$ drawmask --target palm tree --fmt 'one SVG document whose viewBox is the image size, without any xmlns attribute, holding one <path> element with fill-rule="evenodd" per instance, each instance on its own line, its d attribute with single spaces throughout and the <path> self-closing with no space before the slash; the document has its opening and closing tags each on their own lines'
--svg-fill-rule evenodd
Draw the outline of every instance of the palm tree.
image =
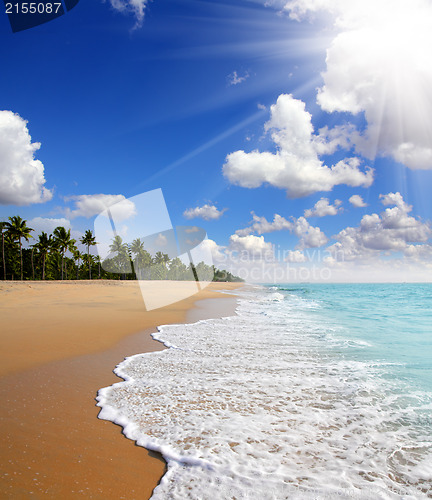
<svg viewBox="0 0 432 500">
<path fill-rule="evenodd" d="M 64 256 L 67 249 L 71 250 L 76 242 L 77 241 L 71 238 L 71 230 L 66 231 L 64 227 L 60 226 L 55 228 L 53 232 L 54 238 L 55 243 L 62 255 L 61 268 L 61 278 L 63 281 L 64 267 Z"/>
<path fill-rule="evenodd" d="M 7 222 L 3 221 L 0 221 L 0 229 L 2 240 L 2 252 L 3 272 L 3 280 L 6 280 L 6 270 L 5 251 L 5 235 L 4 230 L 7 229 Z"/>
<path fill-rule="evenodd" d="M 86 254 L 88 265 L 89 267 L 93 267 L 96 263 L 95 258 L 95 256 L 91 254 L 87 255 Z"/>
<path fill-rule="evenodd" d="M 170 260 L 168 255 L 158 251 L 155 255 L 154 259 L 153 259 L 155 264 L 162 264 L 166 265 L 166 263 Z"/>
<path fill-rule="evenodd" d="M 78 249 L 79 248 L 75 247 L 72 250 L 72 252 L 73 258 L 76 264 L 76 278 L 78 281 L 79 277 L 79 273 L 80 261 L 82 259 L 83 255 Z"/>
<path fill-rule="evenodd" d="M 11 276 L 11 279 L 14 280 L 16 274 L 19 274 L 19 268 L 18 270 L 19 265 L 18 260 L 20 259 L 15 258 L 19 251 L 19 246 L 17 240 L 14 239 L 10 233 L 6 231 L 4 236 L 5 246 L 5 258 L 7 261 L 7 269 Z"/>
<path fill-rule="evenodd" d="M 177 257 L 170 261 L 169 269 L 168 278 L 174 280 L 183 280 L 187 278 L 187 268 L 185 264 L 183 263 L 179 257 Z"/>
<path fill-rule="evenodd" d="M 124 245 L 122 238 L 118 235 L 116 235 L 113 239 L 111 244 L 109 247 L 109 251 L 113 253 L 117 253 L 121 251 L 124 247 L 125 243 Z"/>
<path fill-rule="evenodd" d="M 98 254 L 95 258 L 96 263 L 97 261 L 98 267 L 98 277 L 100 280 L 101 276 L 101 259 L 99 255 Z"/>
<path fill-rule="evenodd" d="M 125 279 L 125 275 L 127 272 L 131 272 L 131 260 L 127 244 L 123 242 L 122 238 L 117 234 L 113 239 L 111 244 L 109 248 L 110 252 L 117 254 L 113 259 L 115 267 L 114 268 L 114 272 L 122 273 L 122 279 Z"/>
<path fill-rule="evenodd" d="M 131 259 L 132 263 L 132 272 L 136 274 L 137 270 L 136 268 L 135 270 L 136 264 L 136 258 L 140 252 L 144 251 L 144 244 L 141 240 L 140 238 L 136 238 L 128 247 L 129 251 L 129 254 L 135 254 L 135 259 Z"/>
<path fill-rule="evenodd" d="M 9 217 L 9 222 L 6 223 L 7 231 L 11 236 L 13 240 L 18 240 L 19 244 L 20 258 L 20 266 L 21 270 L 20 279 L 23 280 L 23 271 L 22 248 L 22 243 L 21 239 L 24 238 L 27 242 L 31 237 L 30 232 L 34 230 L 26 225 L 27 221 L 23 220 L 20 216 Z"/>
<path fill-rule="evenodd" d="M 97 244 L 91 230 L 87 230 L 84 235 L 85 236 L 80 239 L 81 243 L 87 246 L 87 252 L 89 268 L 89 279 L 91 279 L 91 271 L 90 254 L 89 250 L 90 246 L 93 246 Z"/>
<path fill-rule="evenodd" d="M 140 238 L 135 238 L 137 239 L 133 240 L 130 246 L 130 251 L 136 255 L 137 255 L 141 252 L 140 251 L 144 250 L 144 242 L 142 242 Z"/>
<path fill-rule="evenodd" d="M 45 280 L 45 270 L 46 258 L 49 250 L 53 248 L 54 242 L 52 235 L 48 235 L 43 231 L 39 236 L 39 241 L 33 246 L 37 248 L 42 259 L 42 280 Z"/>
<path fill-rule="evenodd" d="M 136 256 L 133 261 L 134 265 L 134 270 L 136 274 L 136 278 L 140 280 L 149 277 L 149 269 L 148 269 L 152 262 L 151 254 L 144 249 L 144 243 L 138 238 L 131 243 L 130 248 L 131 252 Z"/>
<path fill-rule="evenodd" d="M 32 280 L 36 279 L 35 278 L 34 271 L 34 248 L 32 245 L 31 252 L 31 259 L 32 275 Z"/>
<path fill-rule="evenodd" d="M 150 270 L 150 275 L 151 279 L 163 280 L 167 278 L 168 271 L 167 264 L 170 260 L 168 255 L 158 251 L 155 255 L 153 259 L 153 264 Z"/>
</svg>

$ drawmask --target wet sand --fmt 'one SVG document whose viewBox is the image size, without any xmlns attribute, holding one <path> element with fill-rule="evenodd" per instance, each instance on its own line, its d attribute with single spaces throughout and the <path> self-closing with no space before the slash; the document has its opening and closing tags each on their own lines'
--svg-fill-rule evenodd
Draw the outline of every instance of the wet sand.
<svg viewBox="0 0 432 500">
<path fill-rule="evenodd" d="M 0 380 L 1 468 L 0 498 L 64 498 L 147 499 L 165 471 L 165 463 L 160 456 L 137 446 L 122 435 L 120 427 L 97 418 L 98 410 L 94 399 L 98 389 L 119 381 L 111 370 L 125 357 L 136 353 L 162 349 L 163 345 L 151 339 L 150 335 L 158 324 L 176 323 L 233 314 L 236 301 L 214 290 L 236 289 L 240 284 L 213 284 L 198 294 L 166 307 L 146 312 L 136 282 L 93 282 L 37 283 L 8 283 L 0 285 L 1 303 L 0 363 L 2 376 Z M 170 290 L 180 284 L 164 282 Z M 163 293 L 163 286 L 157 293 Z"/>
</svg>

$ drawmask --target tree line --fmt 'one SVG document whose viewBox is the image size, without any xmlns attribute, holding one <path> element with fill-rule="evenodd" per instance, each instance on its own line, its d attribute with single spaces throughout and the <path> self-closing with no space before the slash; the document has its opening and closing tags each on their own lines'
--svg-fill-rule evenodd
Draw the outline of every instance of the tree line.
<svg viewBox="0 0 432 500">
<path fill-rule="evenodd" d="M 179 257 L 170 259 L 168 255 L 159 251 L 153 256 L 144 247 L 144 242 L 137 238 L 130 244 L 125 243 L 120 236 L 115 236 L 111 243 L 109 256 L 102 262 L 99 256 L 90 254 L 90 248 L 98 244 L 91 230 L 86 230 L 79 242 L 86 247 L 86 252 L 82 252 L 78 249 L 76 240 L 72 238 L 70 229 L 66 230 L 63 226 L 56 227 L 50 235 L 43 231 L 29 248 L 23 248 L 23 242 L 34 238 L 31 233 L 35 230 L 27 226 L 27 221 L 18 216 L 14 216 L 5 221 L 0 221 L 1 241 L 1 251 L 0 260 L 3 280 L 38 280 L 121 279 L 132 280 L 137 279 L 160 280 L 235 281 L 244 281 L 227 271 L 218 269 L 201 262 L 195 266 L 191 263 L 186 266 Z"/>
</svg>

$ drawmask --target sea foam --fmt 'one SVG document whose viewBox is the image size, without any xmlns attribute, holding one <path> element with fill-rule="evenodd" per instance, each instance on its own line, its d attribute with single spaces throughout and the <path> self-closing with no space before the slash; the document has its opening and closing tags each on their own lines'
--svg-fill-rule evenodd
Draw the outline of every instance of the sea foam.
<svg viewBox="0 0 432 500">
<path fill-rule="evenodd" d="M 153 493 L 153 499 L 249 499 L 357 498 L 365 499 L 428 498 L 432 491 L 432 445 L 430 433 L 432 396 L 424 391 L 413 391 L 388 377 L 389 362 L 377 360 L 373 362 L 348 359 L 345 355 L 347 339 L 340 335 L 339 327 L 320 313 L 320 302 L 290 292 L 259 289 L 241 293 L 236 317 L 200 321 L 194 324 L 162 326 L 153 337 L 171 348 L 163 351 L 132 356 L 121 363 L 114 372 L 126 381 L 98 391 L 99 418 L 110 420 L 124 427 L 125 435 L 142 446 L 163 453 L 169 469 Z M 362 342 L 352 341 L 348 349 L 364 349 Z"/>
</svg>

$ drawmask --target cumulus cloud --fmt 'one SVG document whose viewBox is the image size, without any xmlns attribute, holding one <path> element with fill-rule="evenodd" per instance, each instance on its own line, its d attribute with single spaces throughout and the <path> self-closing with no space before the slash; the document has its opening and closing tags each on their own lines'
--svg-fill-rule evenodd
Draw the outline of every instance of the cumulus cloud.
<svg viewBox="0 0 432 500">
<path fill-rule="evenodd" d="M 293 233 L 299 238 L 299 242 L 296 247 L 300 249 L 311 248 L 316 248 L 320 247 L 324 245 L 328 242 L 328 239 L 319 227 L 314 227 L 310 225 L 306 218 L 300 217 L 294 221 Z"/>
<path fill-rule="evenodd" d="M 23 242 L 24 247 L 28 248 L 31 245 L 38 241 L 39 235 L 43 232 L 47 233 L 48 235 L 52 234 L 55 228 L 59 226 L 63 227 L 67 230 L 71 230 L 71 237 L 76 240 L 77 245 L 81 250 L 80 240 L 83 235 L 81 231 L 74 229 L 71 224 L 71 221 L 65 218 L 34 217 L 34 218 L 28 221 L 27 225 L 33 229 L 31 234 L 33 238 L 28 242 Z"/>
<path fill-rule="evenodd" d="M 136 21 L 133 29 L 136 29 L 142 26 L 143 20 L 144 20 L 145 10 L 150 0 L 110 0 L 110 4 L 115 10 L 124 14 L 131 14 L 135 17 Z"/>
<path fill-rule="evenodd" d="M 245 81 L 250 76 L 248 72 L 247 72 L 242 76 L 238 75 L 237 71 L 233 71 L 227 78 L 228 81 L 228 85 L 232 86 L 233 85 L 237 85 Z"/>
<path fill-rule="evenodd" d="M 349 201 L 353 206 L 357 208 L 366 207 L 367 205 L 364 201 L 360 195 L 352 195 L 349 199 Z"/>
<path fill-rule="evenodd" d="M 214 205 L 206 204 L 200 207 L 190 208 L 184 211 L 183 216 L 188 219 L 197 218 L 201 218 L 205 220 L 216 220 L 220 218 L 225 212 L 227 208 L 220 210 Z"/>
<path fill-rule="evenodd" d="M 48 201 L 52 198 L 52 191 L 44 187 L 46 181 L 44 175 L 44 166 L 41 161 L 35 159 L 35 153 L 40 147 L 40 143 L 32 143 L 26 121 L 17 114 L 10 111 L 0 111 L 0 204 L 7 205 L 28 205 L 34 203 L 42 203 Z"/>
<path fill-rule="evenodd" d="M 200 247 L 205 251 L 209 251 L 214 262 L 227 270 L 234 269 L 239 265 L 246 265 L 250 263 L 267 261 L 267 263 L 275 261 L 275 256 L 273 244 L 264 240 L 264 236 L 258 236 L 252 235 L 240 236 L 236 234 L 230 236 L 229 242 L 227 246 L 217 244 L 214 240 L 206 239 L 201 242 Z"/>
<path fill-rule="evenodd" d="M 332 13 L 337 33 L 327 50 L 326 69 L 323 74 L 324 84 L 318 91 L 318 102 L 322 109 L 328 112 L 347 112 L 353 114 L 363 113 L 367 123 L 366 131 L 351 136 L 359 153 L 370 158 L 379 155 L 389 156 L 413 169 L 432 169 L 432 66 L 426 63 L 429 59 L 429 48 L 432 44 L 432 4 L 427 0 L 416 0 L 395 2 L 390 0 L 288 0 L 284 8 L 293 19 L 301 20 L 322 11 Z"/>
<path fill-rule="evenodd" d="M 264 236 L 257 236 L 253 235 L 241 236 L 235 234 L 230 236 L 229 245 L 229 250 L 232 252 L 237 252 L 248 257 L 250 259 L 270 258 L 274 255 L 273 245 L 269 242 L 265 242 Z"/>
<path fill-rule="evenodd" d="M 224 247 L 211 240 L 204 242 L 211 251 L 215 261 L 234 274 L 240 275 L 248 281 L 280 282 L 287 281 L 357 281 L 361 282 L 408 281 L 428 281 L 432 275 L 432 231 L 429 223 L 411 215 L 412 208 L 399 193 L 388 193 L 380 197 L 384 210 L 379 214 L 374 213 L 365 215 L 357 227 L 347 227 L 334 237 L 336 243 L 326 248 L 320 249 L 327 241 L 326 236 L 317 228 L 312 227 L 304 217 L 286 219 L 278 215 L 270 221 L 263 217 L 254 216 L 253 224 L 245 230 L 240 230 L 230 237 L 228 246 Z M 266 233 L 277 230 L 288 230 L 299 237 L 299 243 L 295 249 L 282 251 L 264 239 L 263 235 L 254 235 L 249 232 Z"/>
<path fill-rule="evenodd" d="M 338 125 L 330 129 L 326 126 L 320 129 L 318 135 L 313 135 L 312 140 L 313 138 L 314 147 L 318 155 L 331 155 L 339 149 L 350 150 L 354 145 L 352 141 L 357 129 L 352 124 L 346 124 L 344 125 Z"/>
<path fill-rule="evenodd" d="M 328 198 L 321 198 L 314 206 L 312 209 L 305 210 L 304 214 L 305 218 L 312 217 L 322 217 L 330 215 L 336 215 L 343 210 L 341 206 L 342 202 L 341 200 L 335 200 L 333 205 L 330 204 Z"/>
<path fill-rule="evenodd" d="M 420 245 L 408 245 L 404 251 L 404 255 L 410 260 L 421 262 L 425 262 L 425 261 L 429 264 L 429 268 L 432 260 L 432 244 L 422 244 Z"/>
<path fill-rule="evenodd" d="M 121 195 L 96 194 L 94 195 L 84 195 L 70 196 L 65 198 L 65 201 L 73 201 L 75 205 L 75 209 L 71 210 L 67 207 L 66 212 L 67 216 L 71 218 L 80 217 L 78 216 L 89 218 L 99 214 L 108 208 L 110 208 L 111 216 L 117 221 L 122 221 L 130 218 L 137 214 L 136 208 L 134 203 Z"/>
<path fill-rule="evenodd" d="M 50 218 L 36 217 L 28 221 L 28 226 L 34 229 L 33 236 L 34 237 L 44 232 L 50 235 L 56 227 L 61 226 L 65 227 L 66 230 L 71 229 L 71 223 L 69 219 L 63 218 Z"/>
<path fill-rule="evenodd" d="M 237 230 L 236 233 L 239 236 L 245 236 L 255 232 L 261 235 L 262 234 L 276 231 L 287 230 L 293 230 L 293 222 L 288 220 L 281 216 L 276 213 L 272 222 L 270 222 L 264 217 L 257 216 L 253 211 L 251 213 L 253 217 L 253 221 L 252 225 L 243 229 Z"/>
<path fill-rule="evenodd" d="M 335 258 L 326 250 L 319 250 L 307 251 L 293 250 L 280 252 L 275 248 L 268 252 L 270 244 L 261 237 L 256 240 L 240 239 L 233 238 L 229 246 L 223 248 L 210 239 L 208 247 L 213 249 L 213 258 L 218 266 L 240 276 L 249 282 L 301 282 L 306 280 L 313 282 L 353 282 L 430 281 L 432 276 L 432 244 L 409 244 L 406 248 L 403 256 L 387 259 L 382 259 L 377 251 L 371 253 L 367 259 L 346 261 Z"/>
<path fill-rule="evenodd" d="M 380 214 L 368 214 L 363 217 L 358 227 L 347 227 L 334 237 L 338 241 L 327 249 L 335 260 L 367 260 L 383 253 L 402 252 L 409 256 L 419 255 L 429 247 L 428 241 L 432 234 L 430 224 L 408 214 L 412 209 L 411 205 L 406 204 L 399 192 L 379 196 L 385 206 L 396 205 L 391 208 L 387 208 Z M 428 244 L 425 248 L 423 244 Z"/>
<path fill-rule="evenodd" d="M 331 191 L 334 186 L 342 184 L 369 187 L 373 181 L 373 170 L 367 167 L 364 171 L 360 170 L 361 161 L 355 157 L 345 159 L 328 168 L 320 159 L 318 151 L 323 151 L 327 142 L 325 136 L 314 135 L 311 116 L 305 109 L 305 104 L 291 95 L 284 94 L 278 97 L 277 103 L 271 106 L 271 118 L 265 125 L 265 131 L 271 131 L 271 137 L 277 148 L 276 153 L 254 151 L 247 153 L 241 150 L 229 154 L 223 167 L 223 174 L 231 183 L 248 188 L 257 188 L 264 184 L 268 184 L 279 188 L 286 189 L 288 197 L 295 198 L 309 195 L 321 191 Z M 341 144 L 341 140 L 331 139 L 337 142 L 328 147 L 327 152 L 334 149 Z"/>
<path fill-rule="evenodd" d="M 265 217 L 261 217 L 252 212 L 253 217 L 253 221 L 252 225 L 243 229 L 237 230 L 235 234 L 240 237 L 244 237 L 254 232 L 260 235 L 276 231 L 287 230 L 296 235 L 299 239 L 297 247 L 299 249 L 320 247 L 328 242 L 327 238 L 320 228 L 311 226 L 305 217 L 296 218 L 291 216 L 289 220 L 277 214 L 274 215 L 273 221 L 268 221 Z"/>
<path fill-rule="evenodd" d="M 388 206 L 395 205 L 400 208 L 406 212 L 408 212 L 412 210 L 412 206 L 408 205 L 407 205 L 402 196 L 399 192 L 395 192 L 397 193 L 389 193 L 385 195 L 379 195 L 379 199 L 380 198 L 383 205 Z"/>
<path fill-rule="evenodd" d="M 208 239 L 206 239 L 201 242 L 201 247 L 205 250 L 211 251 L 210 252 L 212 257 L 215 262 L 219 262 L 225 260 L 227 255 L 223 253 L 226 247 L 218 245 L 214 240 Z"/>
</svg>

